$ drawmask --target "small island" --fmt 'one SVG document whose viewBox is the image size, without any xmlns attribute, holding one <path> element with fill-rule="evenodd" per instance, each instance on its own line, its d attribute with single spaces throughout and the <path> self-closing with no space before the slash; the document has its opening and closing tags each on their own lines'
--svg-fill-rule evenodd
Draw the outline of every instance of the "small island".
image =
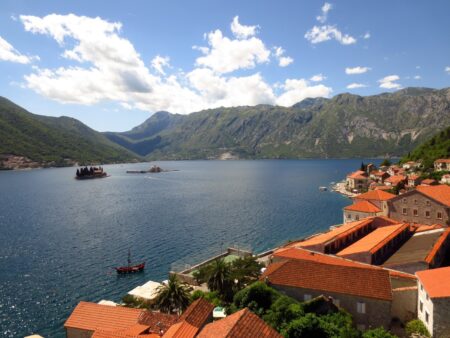
<svg viewBox="0 0 450 338">
<path fill-rule="evenodd" d="M 126 173 L 130 173 L 134 174 L 137 173 L 159 173 L 164 172 L 179 171 L 177 170 L 167 170 L 163 169 L 160 167 L 156 165 L 153 165 L 150 169 L 146 170 L 127 170 Z"/>
<path fill-rule="evenodd" d="M 75 178 L 79 180 L 87 179 L 104 178 L 108 176 L 106 172 L 104 171 L 102 167 L 89 167 L 89 169 L 86 165 L 86 167 L 77 169 Z"/>
</svg>

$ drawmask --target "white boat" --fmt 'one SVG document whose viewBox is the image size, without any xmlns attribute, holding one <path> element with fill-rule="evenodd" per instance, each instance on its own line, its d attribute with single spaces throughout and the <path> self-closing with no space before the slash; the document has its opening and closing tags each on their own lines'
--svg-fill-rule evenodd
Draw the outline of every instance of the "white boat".
<svg viewBox="0 0 450 338">
<path fill-rule="evenodd" d="M 322 191 L 326 191 L 329 189 L 327 187 L 323 186 L 319 187 L 319 190 Z"/>
</svg>

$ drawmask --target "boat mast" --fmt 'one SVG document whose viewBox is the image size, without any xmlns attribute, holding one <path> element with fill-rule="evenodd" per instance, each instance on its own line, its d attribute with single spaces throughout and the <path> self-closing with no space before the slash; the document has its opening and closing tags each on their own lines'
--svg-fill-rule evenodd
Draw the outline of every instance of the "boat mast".
<svg viewBox="0 0 450 338">
<path fill-rule="evenodd" d="M 128 266 L 131 266 L 131 257 L 130 248 L 128 251 L 128 261 L 127 259 L 128 263 Z"/>
</svg>

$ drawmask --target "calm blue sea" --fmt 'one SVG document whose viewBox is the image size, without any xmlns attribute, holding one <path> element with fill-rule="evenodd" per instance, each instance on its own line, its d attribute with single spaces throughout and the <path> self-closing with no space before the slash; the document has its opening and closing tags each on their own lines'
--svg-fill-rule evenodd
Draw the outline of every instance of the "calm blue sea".
<svg viewBox="0 0 450 338">
<path fill-rule="evenodd" d="M 318 188 L 340 180 L 349 172 L 359 167 L 361 160 L 270 160 L 266 161 L 195 161 L 157 162 L 161 167 L 178 171 L 156 174 L 125 174 L 126 169 L 148 169 L 149 163 L 103 166 L 112 177 L 89 181 L 75 181 L 73 168 L 0 172 L 0 337 L 21 337 L 27 334 L 38 333 L 47 337 L 64 337 L 63 323 L 79 300 L 97 301 L 104 299 L 119 301 L 126 292 L 148 280 L 165 280 L 172 263 L 194 263 L 232 244 L 260 252 L 286 242 L 325 229 L 342 221 L 342 207 L 350 203 L 347 198 L 332 192 L 320 192 Z M 129 247 L 136 261 L 147 260 L 147 269 L 141 274 L 119 277 L 110 268 L 125 263 Z"/>
</svg>

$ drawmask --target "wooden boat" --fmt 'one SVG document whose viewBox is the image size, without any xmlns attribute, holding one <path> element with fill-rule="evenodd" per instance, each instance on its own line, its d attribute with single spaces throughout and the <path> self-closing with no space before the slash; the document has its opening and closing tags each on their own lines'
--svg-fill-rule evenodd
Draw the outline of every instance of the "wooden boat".
<svg viewBox="0 0 450 338">
<path fill-rule="evenodd" d="M 115 267 L 116 272 L 119 274 L 125 274 L 139 272 L 143 271 L 145 268 L 145 262 L 139 263 L 141 264 L 132 265 L 131 262 L 131 258 L 130 249 L 128 252 L 128 264 L 127 266 Z"/>
</svg>

